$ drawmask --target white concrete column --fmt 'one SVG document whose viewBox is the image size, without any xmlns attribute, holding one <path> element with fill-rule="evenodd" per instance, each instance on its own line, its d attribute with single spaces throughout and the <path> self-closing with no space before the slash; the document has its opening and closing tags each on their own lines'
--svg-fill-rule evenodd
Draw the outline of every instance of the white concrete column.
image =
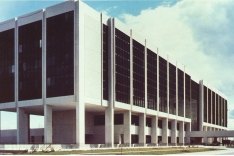
<svg viewBox="0 0 234 156">
<path fill-rule="evenodd" d="M 140 114 L 139 119 L 139 143 L 145 146 L 146 142 L 146 135 L 145 137 L 146 131 L 146 117 L 145 112 L 144 114 Z"/>
<path fill-rule="evenodd" d="M 114 147 L 114 112 L 113 107 L 110 107 L 110 106 L 106 108 L 105 113 L 105 144 L 109 145 L 107 146 L 110 147 Z"/>
<path fill-rule="evenodd" d="M 178 117 L 178 74 L 177 61 L 176 64 L 176 114 Z"/>
<path fill-rule="evenodd" d="M 76 106 L 76 143 L 81 149 L 82 147 L 85 143 L 85 105 L 84 107 L 85 103 L 77 103 Z"/>
<path fill-rule="evenodd" d="M 185 145 L 184 144 L 184 135 L 185 137 L 184 128 L 184 122 L 183 121 L 179 121 L 179 144 Z"/>
<path fill-rule="evenodd" d="M 129 144 L 130 147 L 131 145 L 131 111 L 127 111 L 125 112 L 124 113 L 124 144 Z"/>
<path fill-rule="evenodd" d="M 167 147 L 168 143 L 168 118 L 164 118 L 163 120 L 162 118 L 162 141 L 163 145 L 166 145 Z"/>
<path fill-rule="evenodd" d="M 52 136 L 52 107 L 48 105 L 44 105 L 44 143 L 48 144 L 53 143 Z"/>
<path fill-rule="evenodd" d="M 169 114 L 169 106 L 170 108 L 169 103 L 169 57 L 167 54 L 167 114 Z"/>
<path fill-rule="evenodd" d="M 204 136 L 203 141 L 205 144 L 208 144 L 208 139 L 209 138 L 205 137 Z"/>
<path fill-rule="evenodd" d="M 171 122 L 171 143 L 174 145 L 178 144 L 177 143 L 177 134 L 176 136 L 177 128 L 177 122 L 178 121 L 174 120 L 172 121 Z"/>
<path fill-rule="evenodd" d="M 205 143 L 207 143 L 208 142 L 208 139 L 209 138 L 202 138 L 202 142 Z M 207 127 L 205 126 L 204 125 L 202 130 L 204 131 L 207 131 Z M 205 139 L 206 139 L 207 139 L 206 141 Z"/>
<path fill-rule="evenodd" d="M 204 98 L 203 91 L 204 93 L 203 86 L 203 80 L 200 80 L 199 83 L 199 124 L 200 122 L 199 129 L 201 131 L 203 131 L 203 127 L 204 115 Z"/>
<path fill-rule="evenodd" d="M 108 93 L 109 97 L 108 102 L 108 106 L 105 111 L 105 144 L 106 144 L 110 147 L 114 147 L 114 116 L 115 90 L 115 27 L 114 23 L 115 23 L 113 18 L 110 18 L 108 21 L 108 41 L 109 39 L 108 48 L 108 62 L 109 70 L 108 72 L 109 86 L 108 90 L 109 89 Z"/>
<path fill-rule="evenodd" d="M 184 81 L 183 82 L 184 86 L 183 84 L 184 89 L 184 93 L 183 98 L 184 96 L 183 103 L 184 101 L 183 108 L 183 117 L 186 117 L 186 97 L 185 99 L 186 95 L 186 86 L 185 88 L 186 83 L 185 78 L 186 78 L 185 73 L 185 67 L 184 65 L 184 70 L 183 71 L 184 75 L 183 79 Z"/>
<path fill-rule="evenodd" d="M 21 108 L 17 108 L 17 143 L 20 144 L 28 144 L 29 142 L 29 135 L 30 131 L 29 130 L 30 126 L 29 128 L 29 114 L 28 114 L 24 111 L 25 110 Z"/>
<path fill-rule="evenodd" d="M 80 101 L 80 103 L 77 102 L 76 109 L 76 144 L 80 147 L 78 148 L 82 148 L 84 146 L 85 142 L 85 103 Z"/>
<path fill-rule="evenodd" d="M 186 133 L 191 132 L 191 123 L 186 123 Z M 190 137 L 186 137 L 185 143 L 188 144 L 190 144 Z"/>
<path fill-rule="evenodd" d="M 75 78 L 74 77 L 75 89 L 74 91 L 75 93 L 76 116 L 76 144 L 77 144 L 79 148 L 84 148 L 83 147 L 85 143 L 85 96 L 85 85 L 84 87 L 85 81 L 84 77 L 85 71 L 84 72 L 85 60 L 85 53 L 84 40 L 82 39 L 85 35 L 84 32 L 84 11 L 81 6 L 80 8 L 78 3 L 80 2 L 76 3 L 75 12 L 75 28 L 74 26 L 75 32 L 75 47 L 74 60 L 75 68 L 74 72 Z"/>
<path fill-rule="evenodd" d="M 158 117 L 157 116 L 153 116 L 152 118 L 152 122 L 151 126 L 152 124 L 151 131 L 151 142 L 154 144 L 158 145 L 158 136 L 157 132 L 158 124 Z"/>
</svg>

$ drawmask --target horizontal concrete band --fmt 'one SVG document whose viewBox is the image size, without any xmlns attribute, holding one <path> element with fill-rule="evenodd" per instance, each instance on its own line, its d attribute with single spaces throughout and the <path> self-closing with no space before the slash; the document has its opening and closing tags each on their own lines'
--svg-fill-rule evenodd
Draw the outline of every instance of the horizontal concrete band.
<svg viewBox="0 0 234 156">
<path fill-rule="evenodd" d="M 187 132 L 185 136 L 188 137 L 234 137 L 234 131 L 190 131 L 192 132 Z"/>
</svg>

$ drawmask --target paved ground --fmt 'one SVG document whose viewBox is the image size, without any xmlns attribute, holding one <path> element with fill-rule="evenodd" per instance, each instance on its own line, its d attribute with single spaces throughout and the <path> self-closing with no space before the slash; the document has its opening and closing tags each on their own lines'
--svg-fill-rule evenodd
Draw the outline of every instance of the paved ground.
<svg viewBox="0 0 234 156">
<path fill-rule="evenodd" d="M 179 155 L 234 155 L 234 148 L 219 148 L 223 150 L 219 150 L 211 151 L 201 152 L 187 153 L 182 153 L 184 154 L 180 153 Z M 176 153 L 175 155 L 177 155 Z"/>
</svg>

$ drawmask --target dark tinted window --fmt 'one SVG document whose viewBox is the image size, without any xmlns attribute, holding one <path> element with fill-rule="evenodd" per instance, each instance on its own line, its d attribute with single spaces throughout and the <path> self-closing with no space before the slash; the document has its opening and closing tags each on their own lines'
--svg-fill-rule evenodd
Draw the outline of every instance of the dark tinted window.
<svg viewBox="0 0 234 156">
<path fill-rule="evenodd" d="M 151 143 L 151 135 L 146 135 L 146 142 L 147 144 Z"/>
<path fill-rule="evenodd" d="M 220 96 L 219 97 L 219 101 L 218 110 L 219 116 L 218 114 L 219 117 L 218 118 L 219 122 L 218 122 L 221 127 L 221 122 L 222 116 L 221 112 L 222 100 Z"/>
<path fill-rule="evenodd" d="M 212 90 L 208 89 L 208 123 L 211 123 L 211 117 L 212 113 L 211 104 L 211 91 Z"/>
<path fill-rule="evenodd" d="M 207 88 L 208 87 L 204 86 L 204 122 L 207 122 Z"/>
<path fill-rule="evenodd" d="M 223 104 L 224 106 L 223 102 L 224 104 L 224 100 L 221 96 L 221 100 L 220 111 L 220 125 L 223 126 L 224 117 L 223 114 Z"/>
<path fill-rule="evenodd" d="M 172 114 L 176 115 L 176 67 L 170 63 L 169 64 L 169 113 Z"/>
<path fill-rule="evenodd" d="M 198 131 L 199 129 L 199 84 L 192 80 L 191 81 L 191 121 L 192 119 L 191 125 L 192 123 L 191 128 L 191 130 L 194 131 Z"/>
<path fill-rule="evenodd" d="M 134 144 L 138 144 L 139 143 L 139 139 L 138 135 L 131 135 L 131 143 Z"/>
<path fill-rule="evenodd" d="M 225 113 L 225 122 L 224 126 L 227 127 L 227 112 L 228 114 L 227 109 L 227 100 L 225 100 L 225 111 L 224 109 Z"/>
<path fill-rule="evenodd" d="M 74 95 L 74 11 L 69 12 L 65 13 L 55 16 L 48 18 L 46 23 L 47 27 L 46 31 L 48 32 L 46 37 L 47 41 L 46 46 L 47 61 L 46 65 L 47 85 L 47 97 L 54 97 L 59 96 Z"/>
<path fill-rule="evenodd" d="M 114 117 L 114 124 L 116 125 L 120 125 L 124 124 L 123 114 L 115 114 Z"/>
<path fill-rule="evenodd" d="M 178 115 L 180 116 L 184 116 L 184 72 L 182 70 L 178 69 Z"/>
<path fill-rule="evenodd" d="M 103 98 L 104 100 L 108 100 L 108 26 L 107 26 L 103 24 Z"/>
<path fill-rule="evenodd" d="M 186 114 L 185 114 L 187 118 L 190 118 L 191 116 L 191 77 L 189 75 L 185 74 L 185 106 Z"/>
<path fill-rule="evenodd" d="M 147 92 L 148 90 L 147 95 L 148 105 L 146 106 L 150 109 L 157 110 L 157 54 L 148 49 L 147 50 Z"/>
<path fill-rule="evenodd" d="M 105 115 L 98 115 L 94 116 L 94 126 L 98 126 L 105 125 Z"/>
<path fill-rule="evenodd" d="M 146 118 L 146 125 L 147 127 L 151 127 L 152 125 L 152 119 L 150 118 Z"/>
<path fill-rule="evenodd" d="M 219 117 L 218 110 L 219 106 L 218 108 L 219 104 L 219 97 L 217 93 L 216 95 L 216 125 L 219 125 L 219 119 L 218 121 Z"/>
<path fill-rule="evenodd" d="M 168 129 L 172 130 L 171 129 L 171 126 L 172 122 L 170 121 L 168 121 Z"/>
<path fill-rule="evenodd" d="M 159 119 L 158 122 L 158 128 L 162 128 L 162 120 Z"/>
<path fill-rule="evenodd" d="M 138 42 L 134 40 L 133 41 L 133 104 L 137 106 L 144 107 L 145 107 L 145 68 L 145 63 L 144 46 L 142 45 Z"/>
<path fill-rule="evenodd" d="M 132 115 L 131 124 L 134 125 L 139 126 L 139 116 L 135 115 Z"/>
<path fill-rule="evenodd" d="M 0 103 L 6 102 L 10 102 L 14 101 L 14 75 L 15 71 L 14 62 L 14 47 L 15 49 L 14 42 L 14 29 L 12 29 L 2 32 L 0 32 L 0 87 Z"/>
<path fill-rule="evenodd" d="M 115 80 L 116 97 L 116 101 L 117 101 L 130 104 L 130 37 L 125 34 L 117 29 L 115 29 L 115 68 L 116 76 L 115 74 L 116 82 Z"/>
<path fill-rule="evenodd" d="M 216 93 L 212 92 L 212 124 L 215 124 L 215 94 Z"/>
<path fill-rule="evenodd" d="M 18 46 L 19 68 L 19 84 L 18 88 L 19 94 L 19 100 L 26 100 L 37 99 L 42 98 L 42 21 L 37 21 L 26 25 L 20 26 L 18 32 L 18 42 L 19 48 Z"/>
<path fill-rule="evenodd" d="M 159 111 L 163 112 L 167 112 L 167 61 L 161 57 L 159 57 Z"/>
</svg>

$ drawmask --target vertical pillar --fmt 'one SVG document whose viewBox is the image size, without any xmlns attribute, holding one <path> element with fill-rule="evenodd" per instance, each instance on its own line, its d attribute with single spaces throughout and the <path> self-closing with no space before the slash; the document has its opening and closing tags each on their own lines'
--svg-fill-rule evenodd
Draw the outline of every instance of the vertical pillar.
<svg viewBox="0 0 234 156">
<path fill-rule="evenodd" d="M 131 146 L 131 111 L 127 111 L 125 112 L 124 113 L 124 144 L 129 144 L 127 145 Z"/>
<path fill-rule="evenodd" d="M 44 105 L 44 143 L 48 144 L 53 143 L 52 138 L 52 107 L 48 105 Z"/>
<path fill-rule="evenodd" d="M 174 120 L 172 121 L 171 122 L 171 143 L 174 145 L 178 144 L 177 143 L 177 133 L 176 135 L 177 129 L 177 122 L 178 121 Z"/>
<path fill-rule="evenodd" d="M 84 96 L 85 88 L 84 84 L 85 80 L 84 78 L 85 70 L 84 72 L 85 59 L 84 40 L 80 38 L 84 38 L 82 37 L 85 36 L 84 32 L 84 18 L 83 11 L 81 7 L 79 7 L 79 3 L 80 2 L 76 3 L 75 12 L 75 28 L 74 26 L 75 32 L 75 46 L 74 61 L 75 65 L 74 69 L 75 81 L 74 79 L 75 87 L 75 91 L 74 89 L 75 94 L 76 112 L 76 144 L 77 144 L 79 148 L 84 148 L 83 147 L 85 143 L 85 105 Z"/>
<path fill-rule="evenodd" d="M 178 117 L 178 74 L 177 61 L 176 64 L 176 114 Z"/>
<path fill-rule="evenodd" d="M 105 113 L 105 144 L 109 147 L 114 147 L 114 114 L 113 107 L 110 107 L 110 106 L 106 108 Z"/>
<path fill-rule="evenodd" d="M 168 118 L 164 118 L 163 120 L 162 118 L 162 141 L 163 145 L 166 145 L 167 147 L 168 143 Z"/>
<path fill-rule="evenodd" d="M 144 114 L 140 114 L 139 119 L 139 143 L 143 145 L 144 147 L 146 143 L 146 138 L 145 133 L 146 135 L 145 131 L 146 133 L 146 117 L 145 112 Z"/>
<path fill-rule="evenodd" d="M 167 114 L 169 114 L 169 57 L 167 54 Z"/>
<path fill-rule="evenodd" d="M 203 127 L 204 115 L 204 96 L 203 91 L 204 93 L 203 86 L 203 80 L 199 81 L 199 130 L 202 131 L 203 131 Z"/>
<path fill-rule="evenodd" d="M 204 132 L 207 131 L 207 127 L 205 126 L 203 126 L 203 130 Z M 205 140 L 205 139 L 204 137 L 203 139 L 203 143 L 207 143 L 208 141 L 208 137 L 207 139 L 206 137 L 207 140 Z"/>
<path fill-rule="evenodd" d="M 81 101 L 79 102 L 77 102 L 76 107 L 76 144 L 80 147 L 78 148 L 82 148 L 84 146 L 85 142 L 85 103 Z"/>
<path fill-rule="evenodd" d="M 152 119 L 151 135 L 151 139 L 152 141 L 151 142 L 156 145 L 158 144 L 158 136 L 157 132 L 158 122 L 158 117 L 157 116 L 153 116 Z"/>
<path fill-rule="evenodd" d="M 25 110 L 21 108 L 17 108 L 17 143 L 20 144 L 27 144 L 29 141 L 29 114 L 28 114 L 24 111 Z"/>
<path fill-rule="evenodd" d="M 186 133 L 191 132 L 191 123 L 189 122 L 190 123 L 186 123 Z M 189 144 L 190 144 L 190 138 L 187 134 L 186 137 L 186 142 L 184 143 Z"/>
<path fill-rule="evenodd" d="M 184 74 L 183 81 L 184 86 L 183 84 L 184 92 L 183 98 L 184 96 L 183 100 L 184 104 L 183 105 L 183 116 L 185 119 L 186 115 L 186 111 L 185 113 L 186 109 L 185 111 L 186 107 L 186 85 L 185 87 L 186 83 L 185 78 L 186 78 L 185 73 L 185 65 L 184 68 L 184 72 L 183 70 Z"/>
<path fill-rule="evenodd" d="M 179 123 L 179 144 L 185 145 L 184 144 L 184 135 L 185 137 L 184 130 L 184 123 L 185 122 L 181 121 Z"/>
<path fill-rule="evenodd" d="M 109 39 L 108 46 L 108 63 L 109 69 L 108 73 L 109 85 L 109 93 L 108 91 L 109 97 L 108 102 L 108 106 L 105 111 L 105 143 L 110 147 L 114 147 L 114 112 L 115 94 L 115 53 L 115 30 L 114 19 L 110 18 L 108 21 L 108 41 Z"/>
<path fill-rule="evenodd" d="M 205 144 L 208 144 L 208 138 L 206 137 L 203 138 Z"/>
</svg>

